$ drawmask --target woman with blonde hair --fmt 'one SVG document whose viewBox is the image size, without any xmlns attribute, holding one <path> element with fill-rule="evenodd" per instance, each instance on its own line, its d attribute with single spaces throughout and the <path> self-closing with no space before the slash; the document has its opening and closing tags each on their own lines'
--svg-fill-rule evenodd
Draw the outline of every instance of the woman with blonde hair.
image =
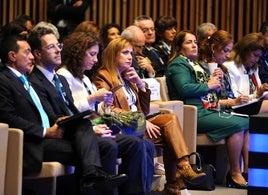
<svg viewBox="0 0 268 195">
<path fill-rule="evenodd" d="M 140 111 L 147 115 L 149 114 L 150 104 L 150 91 L 137 73 L 133 67 L 131 67 L 133 50 L 132 44 L 124 38 L 119 38 L 110 42 L 103 53 L 102 66 L 96 79 L 96 86 L 99 88 L 105 88 L 108 90 L 114 89 L 115 87 L 122 86 L 113 93 L 114 101 L 110 108 L 112 112 Z M 155 145 L 163 148 L 163 157 L 164 161 L 166 178 L 167 182 L 165 186 L 165 190 L 166 194 L 180 194 L 180 191 L 186 188 L 184 181 L 195 183 L 198 183 L 204 179 L 205 175 L 204 173 L 198 173 L 194 172 L 189 163 L 189 152 L 183 137 L 182 130 L 177 117 L 175 114 L 160 114 L 151 118 L 146 121 L 146 129 L 144 139 L 150 139 Z"/>
</svg>

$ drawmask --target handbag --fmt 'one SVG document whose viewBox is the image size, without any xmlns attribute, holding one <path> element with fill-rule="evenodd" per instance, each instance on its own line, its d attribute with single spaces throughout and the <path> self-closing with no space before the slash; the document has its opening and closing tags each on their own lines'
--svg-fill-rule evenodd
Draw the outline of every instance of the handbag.
<svg viewBox="0 0 268 195">
<path fill-rule="evenodd" d="M 215 190 L 215 180 L 214 182 L 216 170 L 214 166 L 210 164 L 203 164 L 203 162 L 201 158 L 201 156 L 198 152 L 194 152 L 189 155 L 191 156 L 195 155 L 196 157 L 196 164 L 191 164 L 192 169 L 196 172 L 199 173 L 203 172 L 206 173 L 206 177 L 205 178 L 201 183 L 197 184 L 192 184 L 186 181 L 187 189 L 194 190 L 201 190 L 210 191 Z"/>
<path fill-rule="evenodd" d="M 112 113 L 111 114 L 105 113 L 98 118 L 98 119 L 93 121 L 94 126 L 95 125 L 97 124 L 101 124 L 105 123 L 113 132 L 112 134 L 116 134 L 121 131 L 124 134 L 139 136 L 143 136 L 146 126 L 146 118 L 145 116 L 142 112 L 136 111 L 133 112 L 131 111 L 128 112 Z"/>
</svg>

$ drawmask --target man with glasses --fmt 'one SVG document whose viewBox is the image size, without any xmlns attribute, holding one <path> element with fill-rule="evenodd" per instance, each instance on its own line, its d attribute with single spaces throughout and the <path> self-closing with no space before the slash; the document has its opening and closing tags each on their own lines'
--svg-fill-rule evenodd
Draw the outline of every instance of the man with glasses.
<svg viewBox="0 0 268 195">
<path fill-rule="evenodd" d="M 152 78 L 155 76 L 155 72 L 154 68 L 153 68 L 150 60 L 143 54 L 143 50 L 145 47 L 145 37 L 141 29 L 138 27 L 134 25 L 132 25 L 128 27 L 122 32 L 121 36 L 131 42 L 133 46 L 133 51 L 134 57 L 132 61 L 132 65 L 135 69 L 140 77 L 143 78 Z"/>
<path fill-rule="evenodd" d="M 47 31 L 50 33 L 40 42 L 34 42 L 35 47 L 40 49 L 32 50 L 25 37 L 18 35 L 13 35 L 6 37 L 1 40 L 0 57 L 4 65 L 0 70 L 0 109 L 1 113 L 0 118 L 0 122 L 8 123 L 10 127 L 23 129 L 24 133 L 23 170 L 23 175 L 31 175 L 39 173 L 43 162 L 56 161 L 69 165 L 76 165 L 76 171 L 81 179 L 81 189 L 87 191 L 97 187 L 106 188 L 113 188 L 127 179 L 124 174 L 116 176 L 105 173 L 101 168 L 99 145 L 89 120 L 82 120 L 73 126 L 74 130 L 70 128 L 65 129 L 58 125 L 56 122 L 66 117 L 60 117 L 67 114 L 59 110 L 56 112 L 52 104 L 47 103 L 46 99 L 40 95 L 40 90 L 38 91 L 27 78 L 27 74 L 33 65 L 34 59 L 33 52 L 36 57 L 37 64 L 41 58 L 49 65 L 47 70 L 41 69 L 46 72 L 53 71 L 53 63 L 61 63 L 61 57 L 60 52 L 63 44 L 59 44 L 52 31 Z M 66 137 L 64 131 L 69 132 L 70 137 Z M 55 105 L 59 102 L 55 98 Z"/>
<path fill-rule="evenodd" d="M 150 60 L 151 64 L 155 71 L 155 75 L 153 76 L 158 77 L 163 76 L 166 69 L 166 65 L 163 60 L 159 55 L 157 50 L 152 46 L 154 43 L 156 39 L 155 29 L 154 22 L 151 17 L 144 15 L 142 15 L 135 18 L 134 23 L 134 25 L 138 26 L 142 31 L 145 37 L 145 46 L 143 50 L 143 55 L 147 57 Z"/>
<path fill-rule="evenodd" d="M 39 30 L 33 31 L 29 36 L 28 40 L 33 50 L 34 55 L 36 59 L 36 66 L 30 75 L 30 79 L 34 86 L 40 94 L 40 95 L 45 102 L 46 108 L 50 108 L 49 116 L 55 119 L 54 115 L 69 115 L 70 112 L 76 113 L 77 109 L 74 104 L 71 92 L 68 84 L 66 80 L 63 76 L 56 74 L 54 69 L 62 63 L 61 58 L 57 58 L 61 55 L 62 44 L 59 44 L 54 34 L 50 34 L 52 32 L 42 28 Z M 144 161 L 144 147 L 142 139 L 137 139 L 132 136 L 125 135 L 117 136 L 109 136 L 107 132 L 108 137 L 96 136 L 95 137 L 99 144 L 100 157 L 103 170 L 110 174 L 115 174 L 116 170 L 116 158 L 122 158 L 121 171 L 128 174 L 128 179 L 121 188 L 127 188 L 130 193 L 142 190 L 144 187 L 139 183 L 140 175 L 143 175 L 140 163 Z M 116 192 L 106 191 L 102 191 L 102 194 L 116 194 Z M 80 52 L 71 47 L 70 46 L 70 52 Z M 38 47 L 34 46 L 37 42 L 41 45 Z M 123 175 L 115 176 L 117 178 L 123 178 Z M 68 41 L 70 38 L 69 36 L 64 40 Z M 133 185 L 132 183 L 139 185 L 137 186 Z M 104 185 L 102 189 L 106 189 Z M 73 128 L 76 128 L 77 123 Z M 88 54 L 88 47 L 86 51 Z M 96 157 L 92 157 L 93 160 Z M 118 184 L 120 184 L 120 179 Z"/>
</svg>

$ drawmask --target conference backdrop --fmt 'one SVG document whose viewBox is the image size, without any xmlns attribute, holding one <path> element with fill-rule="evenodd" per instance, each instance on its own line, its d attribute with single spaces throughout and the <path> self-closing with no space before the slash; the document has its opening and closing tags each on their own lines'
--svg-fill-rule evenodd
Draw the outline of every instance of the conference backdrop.
<svg viewBox="0 0 268 195">
<path fill-rule="evenodd" d="M 248 33 L 259 31 L 260 26 L 263 21 L 268 20 L 267 10 L 268 10 L 268 0 L 91 0 L 91 4 L 86 13 L 86 20 L 91 20 L 96 22 L 100 28 L 103 24 L 113 22 L 119 24 L 124 28 L 133 23 L 134 18 L 139 15 L 144 14 L 152 17 L 154 20 L 160 16 L 167 15 L 175 17 L 178 22 L 178 30 L 190 30 L 195 31 L 198 25 L 204 22 L 212 22 L 220 29 L 228 30 L 234 37 L 235 41 Z M 0 10 L 1 8 L 0 18 L 1 26 L 12 20 L 18 15 L 26 14 L 32 17 L 36 22 L 43 21 L 47 21 L 47 0 L 0 0 Z"/>
</svg>

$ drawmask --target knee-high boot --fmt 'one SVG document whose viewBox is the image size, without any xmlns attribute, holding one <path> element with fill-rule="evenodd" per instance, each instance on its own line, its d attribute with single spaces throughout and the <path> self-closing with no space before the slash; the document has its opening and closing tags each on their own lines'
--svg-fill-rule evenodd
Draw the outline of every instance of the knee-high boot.
<svg viewBox="0 0 268 195">
<path fill-rule="evenodd" d="M 181 186 L 182 181 L 185 180 L 192 183 L 198 183 L 202 181 L 206 175 L 204 174 L 206 173 L 197 173 L 191 168 L 188 157 L 189 153 L 183 136 L 181 127 L 178 118 L 175 114 L 162 114 L 164 115 L 159 115 L 151 120 L 152 123 L 160 127 L 161 129 L 161 138 L 157 141 L 153 143 L 158 144 L 167 147 L 167 151 L 169 149 L 171 154 L 171 152 L 173 152 L 173 156 L 177 165 L 177 171 L 176 175 L 177 181 Z"/>
</svg>

